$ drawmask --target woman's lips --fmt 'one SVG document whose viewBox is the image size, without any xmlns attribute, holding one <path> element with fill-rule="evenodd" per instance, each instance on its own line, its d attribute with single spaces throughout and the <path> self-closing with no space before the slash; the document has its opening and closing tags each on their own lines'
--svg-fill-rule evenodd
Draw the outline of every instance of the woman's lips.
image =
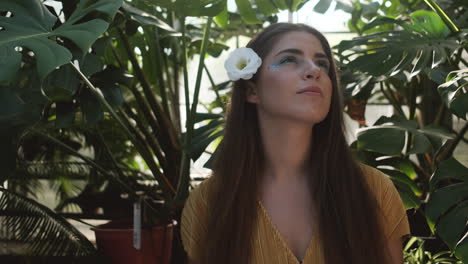
<svg viewBox="0 0 468 264">
<path fill-rule="evenodd" d="M 321 95 L 322 93 L 320 88 L 316 86 L 309 86 L 302 89 L 297 92 L 298 94 L 313 95 Z"/>
</svg>

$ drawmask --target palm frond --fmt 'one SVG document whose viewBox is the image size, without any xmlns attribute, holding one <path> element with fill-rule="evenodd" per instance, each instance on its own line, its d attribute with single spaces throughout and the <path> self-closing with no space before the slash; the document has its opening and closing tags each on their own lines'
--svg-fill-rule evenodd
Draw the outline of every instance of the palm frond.
<svg viewBox="0 0 468 264">
<path fill-rule="evenodd" d="M 50 186 L 57 195 L 60 200 L 75 196 L 80 193 L 80 192 L 83 187 L 79 180 L 84 181 L 88 179 L 90 169 L 88 164 L 80 162 L 76 162 L 32 161 L 22 161 L 19 162 L 15 171 L 8 179 L 8 189 L 32 198 L 38 198 L 35 196 L 43 191 L 40 180 L 50 180 Z"/>
<path fill-rule="evenodd" d="M 96 250 L 90 241 L 82 234 L 63 218 L 54 213 L 52 210 L 37 202 L 0 186 L 0 226 L 3 230 L 0 233 L 0 240 L 12 241 L 22 243 L 27 246 L 27 255 L 44 256 L 83 256 L 95 254 Z"/>
</svg>

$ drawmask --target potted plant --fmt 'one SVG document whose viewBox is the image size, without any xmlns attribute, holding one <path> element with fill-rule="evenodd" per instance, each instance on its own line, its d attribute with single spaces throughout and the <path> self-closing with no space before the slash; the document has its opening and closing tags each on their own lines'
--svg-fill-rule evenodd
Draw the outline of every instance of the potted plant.
<svg viewBox="0 0 468 264">
<path fill-rule="evenodd" d="M 189 164 L 199 157 L 208 144 L 220 136 L 219 127 L 222 123 L 222 114 L 197 114 L 198 99 L 203 71 L 210 75 L 203 61 L 207 55 L 217 56 L 228 47 L 210 40 L 233 35 L 245 26 L 238 15 L 231 14 L 230 22 L 235 21 L 235 27 L 229 24 L 225 13 L 217 19 L 217 23 L 226 27 L 212 30 L 214 16 L 226 9 L 226 1 L 177 1 L 171 4 L 162 0 L 149 5 L 146 1 L 99 0 L 95 1 L 75 0 L 45 2 L 40 0 L 8 0 L 0 2 L 0 73 L 1 113 L 3 147 L 0 151 L 2 167 L 6 169 L 1 179 L 12 186 L 18 171 L 32 168 L 31 160 L 20 155 L 28 143 L 47 149 L 48 155 L 37 157 L 38 161 L 50 161 L 61 172 L 83 169 L 82 177 L 88 184 L 78 196 L 64 199 L 57 209 L 72 203 L 81 205 L 82 210 L 92 214 L 98 208 L 84 204 L 110 196 L 110 187 L 120 186 L 111 192 L 127 195 L 124 221 L 111 223 L 98 229 L 121 226 L 127 227 L 141 226 L 141 236 L 134 232 L 140 239 L 131 239 L 139 249 L 147 248 L 144 241 L 159 240 L 158 235 L 146 235 L 145 228 L 157 231 L 163 227 L 163 258 L 167 261 L 172 243 L 177 253 L 183 253 L 177 229 L 172 235 L 170 230 L 174 220 L 178 221 L 189 190 L 190 177 Z M 199 55 L 198 74 L 191 94 L 188 77 L 187 62 L 195 53 Z M 112 142 L 112 137 L 104 132 L 102 122 L 112 123 L 113 130 L 125 135 L 123 142 Z M 183 78 L 186 122 L 184 132 L 181 123 L 179 81 Z M 202 25 L 186 23 L 187 16 L 208 17 Z M 27 229 L 26 222 L 13 220 L 8 223 L 14 229 Z M 121 157 L 115 149 L 116 143 L 131 150 Z M 261 25 L 247 26 L 252 35 Z M 143 162 L 140 166 L 134 157 L 128 158 L 135 152 Z M 133 221 L 134 211 L 141 215 L 140 221 Z M 216 100 L 214 107 L 222 107 L 222 100 Z M 34 236 L 24 238 L 24 243 L 34 240 Z M 94 154 L 85 153 L 91 145 Z M 56 155 L 52 148 L 66 154 Z M 114 250 L 112 254 L 117 255 L 121 250 Z M 67 254 L 58 247 L 59 254 Z M 170 242 L 172 236 L 176 238 L 174 243 Z M 5 204 L 4 210 L 12 208 Z M 42 25 L 38 29 L 31 25 Z M 24 176 L 34 174 L 29 171 Z M 40 249 L 33 254 L 40 254 Z M 44 245 L 36 243 L 39 248 Z"/>
</svg>

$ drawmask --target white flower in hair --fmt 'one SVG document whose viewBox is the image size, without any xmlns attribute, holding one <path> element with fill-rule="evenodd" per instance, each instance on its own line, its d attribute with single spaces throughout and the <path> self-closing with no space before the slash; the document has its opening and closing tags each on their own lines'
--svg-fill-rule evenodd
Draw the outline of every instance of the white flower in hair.
<svg viewBox="0 0 468 264">
<path fill-rule="evenodd" d="M 256 73 L 262 62 L 261 58 L 250 48 L 243 47 L 233 50 L 229 56 L 224 65 L 230 80 L 235 81 L 242 79 L 247 80 L 251 78 Z"/>
</svg>

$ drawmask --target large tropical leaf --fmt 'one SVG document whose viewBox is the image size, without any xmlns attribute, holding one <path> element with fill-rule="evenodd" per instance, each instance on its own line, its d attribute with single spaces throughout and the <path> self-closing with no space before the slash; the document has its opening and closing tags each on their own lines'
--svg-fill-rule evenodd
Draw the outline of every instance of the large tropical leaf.
<svg viewBox="0 0 468 264">
<path fill-rule="evenodd" d="M 235 0 L 238 11 L 244 21 L 249 24 L 262 24 L 266 17 L 270 16 L 279 12 L 279 10 L 285 10 L 296 11 L 308 0 Z"/>
<path fill-rule="evenodd" d="M 421 70 L 434 68 L 444 61 L 451 55 L 453 51 L 459 47 L 456 37 L 448 37 L 449 31 L 442 20 L 436 13 L 428 11 L 421 10 L 415 12 L 411 15 L 412 23 L 387 17 L 380 18 L 370 23 L 366 29 L 385 24 L 394 24 L 399 25 L 402 29 L 385 31 L 357 37 L 348 41 L 342 41 L 338 46 L 339 52 L 343 61 L 349 61 L 349 67 L 359 71 L 367 73 L 374 76 L 391 76 L 403 71 L 409 71 L 413 77 L 423 71 Z"/>
<path fill-rule="evenodd" d="M 278 13 L 278 9 L 271 0 L 255 0 L 255 2 L 260 12 L 266 16 L 269 16 Z"/>
<path fill-rule="evenodd" d="M 430 183 L 430 187 L 432 191 L 431 195 L 426 207 L 426 215 L 429 226 L 433 232 L 435 231 L 446 243 L 459 259 L 468 264 L 468 233 L 466 229 L 468 221 L 468 168 L 464 166 L 454 158 L 450 158 L 441 162 L 431 178 Z"/>
<path fill-rule="evenodd" d="M 397 157 L 382 157 L 380 153 L 378 153 L 361 149 L 359 150 L 356 149 L 356 142 L 351 145 L 351 146 L 355 153 L 357 159 L 366 164 L 380 170 L 391 178 L 397 189 L 404 204 L 406 209 L 419 208 L 421 202 L 419 197 L 423 194 L 422 190 L 417 185 L 414 181 L 416 174 L 414 167 L 410 160 L 408 159 Z"/>
<path fill-rule="evenodd" d="M 429 139 L 431 137 L 435 137 L 444 140 L 454 138 L 451 134 L 440 127 L 432 126 L 425 128 L 418 129 L 416 120 L 405 120 L 396 116 L 388 117 L 383 116 L 371 127 L 358 130 L 358 144 L 359 148 L 377 152 L 388 155 L 397 155 L 402 153 L 406 140 L 407 135 L 412 137 L 412 144 L 409 150 L 408 154 L 412 154 L 423 153 L 436 150 Z"/>
<path fill-rule="evenodd" d="M 56 214 L 48 208 L 28 198 L 15 193 L 0 186 L 0 222 L 2 226 L 6 231 L 6 237 L 1 237 L 2 240 L 13 241 L 23 243 L 27 245 L 28 254 L 38 256 L 83 256 L 95 254 L 96 250 L 89 240 L 64 219 Z"/>
<path fill-rule="evenodd" d="M 134 7 L 128 3 L 124 2 L 122 6 L 122 10 L 129 15 L 132 19 L 136 21 L 141 25 L 148 25 L 155 26 L 165 31 L 170 35 L 175 36 L 181 36 L 181 32 L 178 32 L 164 21 L 151 14 L 148 13 L 135 7 Z"/>
<path fill-rule="evenodd" d="M 40 0 L 4 0 L 0 2 L 0 11 L 11 13 L 11 16 L 0 16 L 0 27 L 4 28 L 0 32 L 0 80 L 11 80 L 21 65 L 22 55 L 18 51 L 17 47 L 30 49 L 33 52 L 37 60 L 37 69 L 41 78 L 45 77 L 54 69 L 69 62 L 72 57 L 72 53 L 66 48 L 52 39 L 55 37 L 61 37 L 73 41 L 85 54 L 92 44 L 107 28 L 110 23 L 100 18 L 82 21 L 86 17 L 92 15 L 96 16 L 111 18 L 122 4 L 123 0 L 81 0 L 73 13 L 66 22 L 54 29 L 54 26 L 58 18 L 50 12 Z"/>
<path fill-rule="evenodd" d="M 205 121 L 206 123 L 194 129 L 192 143 L 189 147 L 190 154 L 190 158 L 194 161 L 198 160 L 198 159 L 210 144 L 217 139 L 221 137 L 224 132 L 223 128 L 224 124 L 223 116 L 221 114 L 205 113 L 196 113 L 194 123 L 195 124 Z"/>
<path fill-rule="evenodd" d="M 168 0 L 144 0 L 147 4 L 152 5 L 158 6 L 170 9 L 174 11 L 179 15 L 184 16 L 193 16 L 197 17 L 204 16 L 208 16 L 213 17 L 219 14 L 223 11 L 227 4 L 226 0 L 196 0 L 198 1 L 191 0 L 178 0 L 174 1 Z"/>
<path fill-rule="evenodd" d="M 237 7 L 240 15 L 245 22 L 251 24 L 259 24 L 263 22 L 261 20 L 257 18 L 256 13 L 249 0 L 236 0 Z"/>
<path fill-rule="evenodd" d="M 459 117 L 467 120 L 468 106 L 468 93 L 464 92 L 464 88 L 468 86 L 468 69 L 459 70 L 451 72 L 447 75 L 446 82 L 438 87 L 439 92 L 449 108 L 455 114 Z"/>
</svg>

